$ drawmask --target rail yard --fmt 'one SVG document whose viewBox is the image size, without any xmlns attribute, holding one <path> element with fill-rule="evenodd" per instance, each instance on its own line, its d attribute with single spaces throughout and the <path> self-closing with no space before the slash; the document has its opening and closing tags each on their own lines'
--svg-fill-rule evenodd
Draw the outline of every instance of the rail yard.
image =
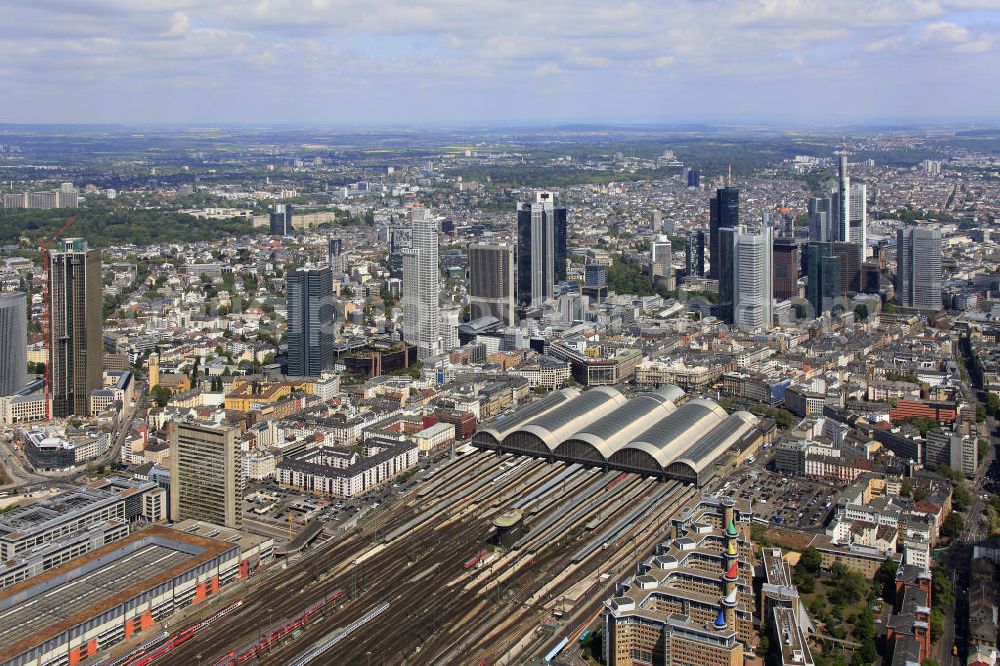
<svg viewBox="0 0 1000 666">
<path fill-rule="evenodd" d="M 439 466 L 396 503 L 359 528 L 323 542 L 257 576 L 182 622 L 164 642 L 118 662 L 126 664 L 167 663 L 217 664 L 258 663 L 332 663 L 377 664 L 492 663 L 543 655 L 563 635 L 580 633 L 596 613 L 594 592 L 653 546 L 672 512 L 697 491 L 677 481 L 661 482 L 637 475 L 478 451 Z M 494 546 L 494 519 L 512 509 L 522 514 L 526 529 L 507 547 Z M 240 607 L 189 633 L 186 629 L 238 601 Z M 365 631 L 352 631 L 363 622 Z"/>
</svg>

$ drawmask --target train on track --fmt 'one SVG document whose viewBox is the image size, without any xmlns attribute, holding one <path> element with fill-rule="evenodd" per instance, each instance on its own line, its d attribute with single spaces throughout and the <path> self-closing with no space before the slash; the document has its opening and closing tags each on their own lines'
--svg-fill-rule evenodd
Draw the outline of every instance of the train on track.
<svg viewBox="0 0 1000 666">
<path fill-rule="evenodd" d="M 109 662 L 104 666 L 145 666 L 168 654 L 177 647 L 189 640 L 199 632 L 212 624 L 216 621 L 239 608 L 243 604 L 243 600 L 237 600 L 204 620 L 188 627 L 172 635 L 168 635 L 163 643 L 153 646 L 144 646 L 117 660 Z"/>
<path fill-rule="evenodd" d="M 607 491 L 611 491 L 618 485 L 627 479 L 628 475 L 627 473 L 623 472 L 613 480 L 607 484 L 606 489 Z"/>
<path fill-rule="evenodd" d="M 465 561 L 463 567 L 466 571 L 473 567 L 484 558 L 485 558 L 488 553 L 488 549 L 483 549 L 476 555 L 469 559 Z"/>
<path fill-rule="evenodd" d="M 213 666 L 233 666 L 246 663 L 257 658 L 260 654 L 306 624 L 329 605 L 335 602 L 346 593 L 342 588 L 338 588 L 322 599 L 279 627 L 271 629 L 269 634 L 262 637 L 254 643 L 237 651 L 231 651 L 215 662 Z"/>
</svg>

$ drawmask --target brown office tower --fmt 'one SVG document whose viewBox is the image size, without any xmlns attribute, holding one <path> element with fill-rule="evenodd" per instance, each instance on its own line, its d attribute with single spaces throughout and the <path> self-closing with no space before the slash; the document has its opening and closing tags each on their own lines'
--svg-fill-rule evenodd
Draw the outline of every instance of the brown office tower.
<svg viewBox="0 0 1000 666">
<path fill-rule="evenodd" d="M 779 301 L 792 299 L 799 295 L 798 281 L 801 265 L 801 254 L 798 242 L 788 239 L 778 238 L 773 242 L 773 297 Z"/>
<path fill-rule="evenodd" d="M 88 248 L 85 239 L 73 238 L 59 241 L 59 250 L 48 252 L 49 321 L 50 325 L 49 376 L 53 418 L 73 415 L 89 415 L 89 392 L 102 387 L 103 341 L 102 264 L 100 250 Z"/>
<path fill-rule="evenodd" d="M 472 321 L 487 316 L 498 318 L 505 325 L 510 326 L 514 324 L 515 299 L 514 264 L 514 248 L 504 243 L 497 244 L 470 244 L 469 249 L 469 272 L 470 278 L 469 291 Z"/>
</svg>

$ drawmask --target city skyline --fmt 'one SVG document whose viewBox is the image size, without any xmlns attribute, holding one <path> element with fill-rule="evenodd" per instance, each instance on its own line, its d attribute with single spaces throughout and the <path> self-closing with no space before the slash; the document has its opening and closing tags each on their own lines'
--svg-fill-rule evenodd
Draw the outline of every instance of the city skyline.
<svg viewBox="0 0 1000 666">
<path fill-rule="evenodd" d="M 525 2 L 460 4 L 383 2 L 364 6 L 341 2 L 261 2 L 248 9 L 235 2 L 144 3 L 140 8 L 118 2 L 36 3 L 26 6 L 7 0 L 3 53 L 8 64 L 0 73 L 10 103 L 1 121 L 63 123 L 322 123 L 345 124 L 608 121 L 627 122 L 761 120 L 812 124 L 994 118 L 1000 108 L 1000 93 L 977 84 L 1000 66 L 1000 13 L 993 2 L 767 3 L 716 2 L 709 12 L 700 2 L 610 4 L 606 2 L 556 3 L 541 9 Z M 279 94 L 256 95 L 254 104 L 233 104 L 251 85 Z M 528 80 L 541 83 L 527 108 L 517 94 Z M 72 108 L 55 101 L 66 93 L 75 96 Z M 286 105 L 289 94 L 303 103 Z"/>
<path fill-rule="evenodd" d="M 0 334 L 0 664 L 427 666 L 548 663 L 578 666 L 998 666 L 1000 656 L 1000 86 L 1000 0 L 480 0 L 74 0 L 0 1 Z"/>
</svg>

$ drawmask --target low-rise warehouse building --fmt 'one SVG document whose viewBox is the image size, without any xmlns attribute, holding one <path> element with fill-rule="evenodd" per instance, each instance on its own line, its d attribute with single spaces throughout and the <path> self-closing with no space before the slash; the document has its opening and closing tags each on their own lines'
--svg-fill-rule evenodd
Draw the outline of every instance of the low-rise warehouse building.
<svg viewBox="0 0 1000 666">
<path fill-rule="evenodd" d="M 274 542 L 273 538 L 262 536 L 193 519 L 186 519 L 175 524 L 171 527 L 178 531 L 193 535 L 237 544 L 240 548 L 239 578 L 243 579 L 248 577 L 262 566 L 273 560 Z"/>
<path fill-rule="evenodd" d="M 45 543 L 61 539 L 78 532 L 84 531 L 95 524 L 110 521 L 126 522 L 127 518 L 125 497 L 113 493 L 84 488 L 79 488 L 30 504 L 19 506 L 5 513 L 0 519 L 0 560 L 10 561 Z"/>
<path fill-rule="evenodd" d="M 555 392 L 479 430 L 472 443 L 482 449 L 577 463 L 609 470 L 614 469 L 702 485 L 715 474 L 715 461 L 755 426 L 757 418 L 743 411 L 730 415 L 712 400 L 695 399 L 676 406 L 686 395 L 677 386 L 668 386 L 628 399 L 616 389 L 600 387 L 583 392 L 570 388 Z"/>
<path fill-rule="evenodd" d="M 27 666 L 58 663 L 75 664 L 151 626 L 179 609 L 206 599 L 239 575 L 240 545 L 185 533 L 160 526 L 153 526 L 35 577 L 0 591 L 0 636 L 4 637 L 0 651 L 0 663 L 12 666 Z"/>
</svg>

